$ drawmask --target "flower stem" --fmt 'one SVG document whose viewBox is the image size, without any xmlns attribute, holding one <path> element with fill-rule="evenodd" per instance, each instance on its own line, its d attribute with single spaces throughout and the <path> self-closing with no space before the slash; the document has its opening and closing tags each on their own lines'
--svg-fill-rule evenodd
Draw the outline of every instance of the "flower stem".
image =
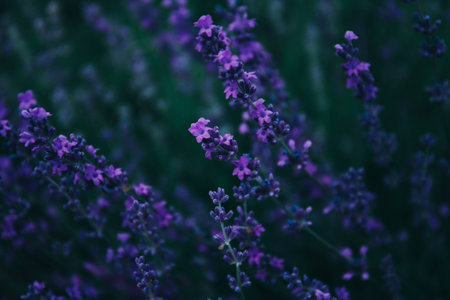
<svg viewBox="0 0 450 300">
<path fill-rule="evenodd" d="M 304 229 L 304 230 L 318 241 L 329 249 L 337 254 L 348 262 L 351 262 L 348 258 L 341 253 L 338 248 L 334 246 L 324 238 L 322 237 L 317 233 L 313 230 L 307 226 L 306 226 L 302 228 Z M 277 205 L 288 215 L 293 218 L 295 217 L 293 213 L 289 210 L 285 208 L 283 204 L 276 198 L 271 197 Z"/>
<path fill-rule="evenodd" d="M 220 222 L 221 228 L 225 243 L 232 256 L 234 263 L 236 267 L 236 276 L 237 284 L 239 288 L 240 295 L 242 300 L 246 300 L 245 295 L 242 290 L 240 276 L 240 264 L 237 259 L 236 255 L 235 255 L 232 247 L 231 246 L 230 241 L 227 235 L 226 234 L 224 224 L 223 222 Z M 221 204 L 219 202 L 219 208 L 221 208 Z"/>
</svg>

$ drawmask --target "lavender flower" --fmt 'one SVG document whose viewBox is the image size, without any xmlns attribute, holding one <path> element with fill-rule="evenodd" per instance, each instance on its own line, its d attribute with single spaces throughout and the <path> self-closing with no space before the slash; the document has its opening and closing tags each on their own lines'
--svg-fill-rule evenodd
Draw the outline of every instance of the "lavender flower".
<svg viewBox="0 0 450 300">
<path fill-rule="evenodd" d="M 374 79 L 369 69 L 371 64 L 360 60 L 355 56 L 360 52 L 358 48 L 354 47 L 353 42 L 359 38 L 353 31 L 347 31 L 345 34 L 346 43 L 335 45 L 336 55 L 342 58 L 346 61 L 343 65 L 347 78 L 347 82 L 346 87 L 353 90 L 355 97 L 365 100 L 365 112 L 359 117 L 362 125 L 366 131 L 365 135 L 368 139 L 375 153 L 375 159 L 378 164 L 385 165 L 389 163 L 392 155 L 396 148 L 396 140 L 393 134 L 385 132 L 382 128 L 381 122 L 378 116 L 383 107 L 374 104 L 377 97 L 378 88 L 374 84 Z"/>
<path fill-rule="evenodd" d="M 134 279 L 138 282 L 137 287 L 141 289 L 143 293 L 149 296 L 149 299 L 153 299 L 158 300 L 163 299 L 161 298 L 152 296 L 157 292 L 159 282 L 157 281 L 156 271 L 150 265 L 145 263 L 143 255 L 135 259 L 138 270 L 133 273 Z"/>
<path fill-rule="evenodd" d="M 36 281 L 34 283 L 28 286 L 28 293 L 20 297 L 22 298 L 20 299 L 33 300 L 43 299 L 48 300 L 62 300 L 66 299 L 64 297 L 56 296 L 50 291 L 46 291 L 46 288 L 45 283 Z"/>
<path fill-rule="evenodd" d="M 19 93 L 18 95 L 19 105 L 19 109 L 27 109 L 37 104 L 37 102 L 32 91 L 30 90 L 27 91 L 22 93 Z"/>
<path fill-rule="evenodd" d="M 355 275 L 360 275 L 362 280 L 368 280 L 370 276 L 367 270 L 368 269 L 367 265 L 366 256 L 368 249 L 368 247 L 364 246 L 362 246 L 359 252 L 361 256 L 360 258 L 354 258 L 352 252 L 353 251 L 349 248 L 345 248 L 341 250 L 341 254 L 346 257 L 352 262 L 350 271 L 346 272 L 342 277 L 344 280 L 348 280 L 352 279 Z"/>
<path fill-rule="evenodd" d="M 422 41 L 421 55 L 425 57 L 439 57 L 446 53 L 446 46 L 444 41 L 439 36 L 435 35 L 435 33 L 440 25 L 443 22 L 439 19 L 434 22 L 432 22 L 429 14 L 423 17 L 418 13 L 414 13 L 414 19 L 418 22 L 413 25 L 413 27 L 415 30 L 425 35 L 428 39 Z"/>
<path fill-rule="evenodd" d="M 308 227 L 312 225 L 312 223 L 309 219 L 309 215 L 311 214 L 312 210 L 313 209 L 309 206 L 305 209 L 301 208 L 297 205 L 293 205 L 290 209 L 294 217 L 293 219 L 289 219 L 287 223 L 283 228 L 287 230 L 300 230 L 304 228 L 304 227 Z"/>
<path fill-rule="evenodd" d="M 383 273 L 383 278 L 391 296 L 393 300 L 400 300 L 404 298 L 401 295 L 401 283 L 396 271 L 396 269 L 393 263 L 392 256 L 388 255 L 382 259 L 381 264 L 381 268 L 384 274 Z"/>
<path fill-rule="evenodd" d="M 235 157 L 238 151 L 238 146 L 236 141 L 231 134 L 226 134 L 223 136 L 220 135 L 219 129 L 217 126 L 213 127 L 205 126 L 210 123 L 210 120 L 200 118 L 196 123 L 192 123 L 190 129 L 189 127 L 189 132 L 195 137 L 197 142 L 201 143 L 202 147 L 205 151 L 205 156 L 210 159 L 214 158 L 215 159 L 220 161 L 229 160 Z"/>
<path fill-rule="evenodd" d="M 313 299 L 320 300 L 331 300 L 336 298 L 332 297 L 329 292 L 329 288 L 317 279 L 310 280 L 307 275 L 300 276 L 298 268 L 294 267 L 292 273 L 285 272 L 283 276 L 284 280 L 288 282 L 287 288 L 289 289 L 296 299 L 305 300 Z"/>
<path fill-rule="evenodd" d="M 232 227 L 225 227 L 224 223 L 232 217 L 233 213 L 232 211 L 226 212 L 222 206 L 229 198 L 225 193 L 224 189 L 218 188 L 217 192 L 210 191 L 210 195 L 211 199 L 215 205 L 214 209 L 210 214 L 213 219 L 221 225 L 221 235 L 215 235 L 214 239 L 222 245 L 218 248 L 222 250 L 224 246 L 228 247 L 225 251 L 224 260 L 230 264 L 235 264 L 236 276 L 227 275 L 228 282 L 231 289 L 243 295 L 242 288 L 250 286 L 251 282 L 245 272 L 241 271 L 241 266 L 248 256 L 248 251 L 241 252 L 231 246 L 231 241 L 237 237 L 237 231 Z"/>
<path fill-rule="evenodd" d="M 230 105 L 248 108 L 250 114 L 259 126 L 257 132 L 257 136 L 260 141 L 271 144 L 277 144 L 279 138 L 288 134 L 290 130 L 290 126 L 285 121 L 280 119 L 278 114 L 270 104 L 267 108 L 264 104 L 265 100 L 255 98 L 256 87 L 253 82 L 257 77 L 254 72 L 246 72 L 243 68 L 243 63 L 238 56 L 232 54 L 230 47 L 230 41 L 225 31 L 220 27 L 214 25 L 210 16 L 206 15 L 200 18 L 194 25 L 200 29 L 197 38 L 196 50 L 202 53 L 204 58 L 208 61 L 216 62 L 219 68 L 219 77 L 224 83 L 225 87 L 224 92 L 227 99 L 232 98 Z"/>
<path fill-rule="evenodd" d="M 322 211 L 326 214 L 333 211 L 337 212 L 343 216 L 343 226 L 346 228 L 360 227 L 364 229 L 368 232 L 376 231 L 380 231 L 382 228 L 381 224 L 375 220 L 370 215 L 371 203 L 374 201 L 375 197 L 371 192 L 367 191 L 363 180 L 364 169 L 360 169 L 356 170 L 351 167 L 348 172 L 341 175 L 338 182 L 335 184 L 333 193 L 334 197 L 333 201 Z"/>
</svg>

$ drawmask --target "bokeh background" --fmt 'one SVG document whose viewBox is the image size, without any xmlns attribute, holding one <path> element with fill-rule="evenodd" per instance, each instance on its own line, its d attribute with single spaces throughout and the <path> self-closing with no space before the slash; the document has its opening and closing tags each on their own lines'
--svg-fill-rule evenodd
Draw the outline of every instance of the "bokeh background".
<svg viewBox="0 0 450 300">
<path fill-rule="evenodd" d="M 227 105 L 220 81 L 206 68 L 199 54 L 182 50 L 175 57 L 164 46 L 160 35 L 171 27 L 167 21 L 168 11 L 159 6 L 148 28 L 143 27 L 128 1 L 91 1 L 68 0 L 61 1 L 3 0 L 0 4 L 0 96 L 13 111 L 17 105 L 17 93 L 32 89 L 40 104 L 53 114 L 51 121 L 60 133 L 80 133 L 115 165 L 124 167 L 133 182 L 145 181 L 158 189 L 170 205 L 187 216 L 197 217 L 203 214 L 204 222 L 209 223 L 208 211 L 212 207 L 207 192 L 221 186 L 228 190 L 237 182 L 228 165 L 205 159 L 203 152 L 187 130 L 191 123 L 204 116 L 220 124 L 222 131 L 234 133 L 244 153 L 251 150 L 250 139 L 237 133 L 242 114 Z M 420 150 L 419 137 L 428 131 L 436 134 L 439 141 L 434 149 L 437 156 L 448 157 L 449 145 L 445 140 L 442 122 L 450 119 L 449 106 L 430 105 L 425 89 L 433 80 L 433 64 L 420 56 L 421 36 L 412 29 L 414 5 L 392 0 L 365 1 L 337 0 L 250 0 L 241 2 L 248 7 L 249 17 L 256 19 L 255 36 L 271 54 L 292 98 L 299 106 L 298 113 L 306 116 L 320 152 L 320 158 L 312 157 L 338 174 L 352 167 L 365 167 L 367 187 L 377 194 L 374 215 L 383 221 L 395 240 L 392 245 L 369 252 L 369 264 L 376 271 L 368 282 L 357 280 L 347 283 L 353 299 L 388 299 L 377 269 L 383 253 L 392 253 L 402 283 L 404 299 L 449 299 L 450 291 L 448 224 L 444 224 L 439 234 L 412 226 L 411 189 L 409 177 L 411 155 Z M 9 240 L 0 240 L 0 296 L 4 299 L 17 299 L 34 280 L 53 281 L 56 273 L 68 276 L 75 271 L 86 276 L 93 284 L 101 284 L 79 263 L 90 259 L 90 248 L 102 247 L 101 243 L 88 246 L 79 240 L 73 242 L 65 254 L 61 249 L 76 231 L 71 216 L 58 207 L 67 220 L 67 227 L 50 230 L 51 243 L 39 244 L 40 252 L 19 252 L 20 261 L 8 259 L 12 248 Z M 363 135 L 357 117 L 363 110 L 363 103 L 346 90 L 341 60 L 334 55 L 334 44 L 342 42 L 345 30 L 353 30 L 361 38 L 357 41 L 361 59 L 369 62 L 380 92 L 378 100 L 385 108 L 381 115 L 385 128 L 398 135 L 398 149 L 394 158 L 399 184 L 394 188 L 387 187 L 383 181 L 389 171 L 374 164 L 371 150 Z M 340 286 L 345 265 L 307 235 L 283 236 L 268 223 L 263 241 L 270 252 L 291 258 L 289 264 L 299 266 L 304 272 L 333 286 Z M 223 262 L 219 252 L 210 254 L 209 260 L 199 262 L 195 245 L 188 240 L 176 246 L 178 258 L 174 273 L 191 274 L 189 286 L 181 284 L 181 299 L 198 299 L 204 297 L 230 294 L 225 277 L 230 268 Z M 342 230 L 333 219 L 322 220 L 319 212 L 315 217 L 323 235 L 338 245 L 360 246 L 366 239 L 363 233 L 351 234 Z M 450 2 L 445 0 L 422 1 L 423 9 L 433 17 L 444 20 L 438 34 L 446 40 L 450 36 Z M 226 1 L 188 0 L 192 22 L 204 14 L 211 14 L 218 24 L 224 24 L 220 12 Z M 85 14 L 86 6 L 97 4 L 105 17 L 118 28 L 118 36 L 108 37 L 94 29 Z M 449 176 L 436 165 L 432 198 L 437 204 L 449 203 L 450 198 Z M 248 291 L 248 299 L 290 299 L 283 285 L 268 287 L 257 282 Z M 438 74 L 449 78 L 450 59 L 446 55 L 438 62 Z M 35 205 L 31 217 L 42 215 L 46 208 L 39 205 L 39 195 L 28 195 Z M 104 290 L 101 299 L 124 299 L 128 296 Z M 263 204 L 260 213 L 270 215 L 271 206 Z M 408 238 L 401 242 L 394 238 L 407 233 Z M 212 271 L 215 279 L 204 284 Z M 306 203 L 311 200 L 299 198 L 299 202 Z M 291 184 L 302 178 L 291 178 Z"/>
</svg>

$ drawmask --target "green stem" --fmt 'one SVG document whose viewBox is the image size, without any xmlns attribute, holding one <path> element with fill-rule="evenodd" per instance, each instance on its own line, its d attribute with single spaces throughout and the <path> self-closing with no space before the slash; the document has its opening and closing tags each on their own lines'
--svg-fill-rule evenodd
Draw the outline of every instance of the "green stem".
<svg viewBox="0 0 450 300">
<path fill-rule="evenodd" d="M 318 241 L 329 249 L 337 254 L 348 262 L 351 262 L 348 258 L 341 253 L 338 248 L 333 245 L 324 238 L 322 237 L 317 233 L 313 230 L 307 226 L 302 228 L 304 229 L 304 230 Z M 296 218 L 295 217 L 294 213 L 285 207 L 284 206 L 277 198 L 272 198 L 275 203 L 288 215 L 292 218 Z"/>
<path fill-rule="evenodd" d="M 422 10 L 421 5 L 419 0 L 415 0 L 416 8 L 421 18 L 423 18 L 424 15 Z"/>
<path fill-rule="evenodd" d="M 237 259 L 236 255 L 235 255 L 232 247 L 231 246 L 230 241 L 227 235 L 226 234 L 224 224 L 223 222 L 220 222 L 221 228 L 225 243 L 232 256 L 234 263 L 236 267 L 236 278 L 238 287 L 239 287 L 241 299 L 246 300 L 245 295 L 243 292 L 241 284 L 240 275 L 240 264 Z M 221 204 L 219 202 L 219 208 L 221 208 Z"/>
</svg>

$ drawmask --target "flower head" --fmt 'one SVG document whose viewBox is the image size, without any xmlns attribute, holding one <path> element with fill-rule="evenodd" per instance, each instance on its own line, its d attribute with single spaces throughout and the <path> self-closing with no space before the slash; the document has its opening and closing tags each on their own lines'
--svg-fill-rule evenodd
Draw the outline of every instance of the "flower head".
<svg viewBox="0 0 450 300">
<path fill-rule="evenodd" d="M 244 180 L 244 177 L 251 174 L 251 170 L 248 168 L 249 160 L 248 156 L 246 155 L 242 155 L 239 160 L 235 160 L 232 162 L 236 167 L 233 171 L 232 175 L 236 175 L 241 181 Z"/>
<path fill-rule="evenodd" d="M 353 31 L 346 31 L 345 35 L 345 39 L 350 43 L 353 40 L 355 40 L 359 38 Z"/>
<path fill-rule="evenodd" d="M 59 135 L 58 137 L 53 140 L 52 147 L 53 149 L 57 154 L 59 158 L 62 158 L 65 153 L 67 154 L 71 153 L 70 152 L 71 147 L 76 145 L 78 143 L 74 142 L 69 142 L 69 140 L 63 135 Z"/>
<path fill-rule="evenodd" d="M 33 106 L 37 104 L 37 101 L 35 100 L 33 92 L 30 90 L 27 91 L 22 93 L 19 93 L 18 95 L 19 105 L 19 109 L 28 109 Z"/>
<path fill-rule="evenodd" d="M 213 26 L 213 21 L 210 15 L 204 15 L 200 17 L 199 20 L 194 23 L 194 26 L 200 28 L 199 34 L 206 33 L 207 36 L 211 38 Z"/>
<path fill-rule="evenodd" d="M 33 134 L 27 131 L 23 131 L 25 132 L 20 133 L 19 138 L 19 142 L 24 143 L 24 146 L 27 147 L 31 144 L 35 143 L 36 141 L 36 140 Z"/>
<path fill-rule="evenodd" d="M 211 138 L 210 137 L 209 130 L 213 128 L 206 126 L 210 121 L 202 117 L 195 123 L 192 123 L 189 129 L 189 131 L 195 138 L 196 136 L 196 142 L 201 143 L 203 139 Z"/>
<path fill-rule="evenodd" d="M 32 118 L 38 120 L 36 121 L 41 121 L 52 115 L 51 113 L 47 112 L 44 108 L 40 107 L 35 107 L 37 108 L 25 109 L 27 110 L 22 110 L 21 114 L 25 119 L 29 119 Z"/>
<path fill-rule="evenodd" d="M 0 123 L 0 135 L 4 137 L 6 137 L 7 133 L 7 132 L 11 130 L 11 128 L 9 124 L 8 120 L 1 120 Z"/>
<path fill-rule="evenodd" d="M 272 121 L 270 116 L 274 113 L 270 110 L 266 108 L 264 104 L 265 100 L 261 98 L 254 102 L 253 101 L 254 106 L 250 106 L 249 108 L 251 117 L 258 120 L 259 125 L 262 126 L 266 123 L 268 124 Z"/>
<path fill-rule="evenodd" d="M 96 186 L 100 185 L 100 183 L 104 181 L 103 175 L 103 171 L 96 169 L 95 166 L 94 166 L 90 164 L 86 164 L 85 169 L 85 173 L 84 178 L 87 180 L 91 180 Z"/>
<path fill-rule="evenodd" d="M 232 67 L 235 68 L 239 66 L 239 60 L 238 56 L 234 55 L 232 55 L 231 51 L 228 49 L 219 52 L 214 61 L 218 61 L 225 69 L 225 70 L 229 71 Z"/>
</svg>

